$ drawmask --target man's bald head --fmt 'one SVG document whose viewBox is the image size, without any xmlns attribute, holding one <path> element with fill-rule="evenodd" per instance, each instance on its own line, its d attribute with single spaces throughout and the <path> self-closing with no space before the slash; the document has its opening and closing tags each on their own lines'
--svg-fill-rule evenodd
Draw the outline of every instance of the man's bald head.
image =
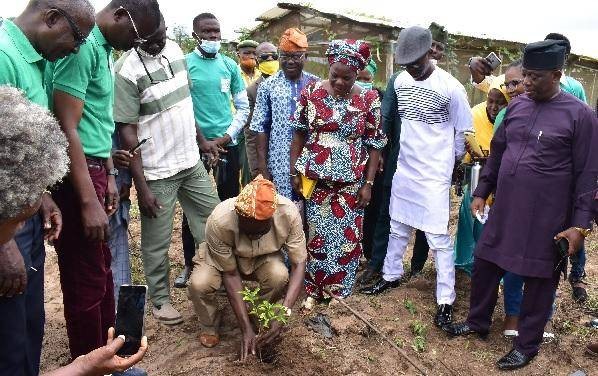
<svg viewBox="0 0 598 376">
<path fill-rule="evenodd" d="M 22 14 L 17 17 L 14 22 L 23 32 L 36 50 L 47 60 L 54 61 L 72 53 L 76 53 L 91 31 L 95 23 L 94 9 L 89 0 L 31 0 Z"/>
</svg>

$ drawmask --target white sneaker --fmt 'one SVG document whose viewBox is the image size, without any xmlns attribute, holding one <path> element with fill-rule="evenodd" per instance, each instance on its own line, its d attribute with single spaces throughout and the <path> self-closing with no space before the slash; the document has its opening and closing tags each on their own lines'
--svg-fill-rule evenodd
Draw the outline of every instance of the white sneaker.
<svg viewBox="0 0 598 376">
<path fill-rule="evenodd" d="M 160 308 L 154 307 L 152 312 L 154 317 L 159 321 L 164 324 L 169 325 L 174 325 L 182 323 L 183 319 L 180 313 L 169 303 L 164 303 Z"/>
</svg>

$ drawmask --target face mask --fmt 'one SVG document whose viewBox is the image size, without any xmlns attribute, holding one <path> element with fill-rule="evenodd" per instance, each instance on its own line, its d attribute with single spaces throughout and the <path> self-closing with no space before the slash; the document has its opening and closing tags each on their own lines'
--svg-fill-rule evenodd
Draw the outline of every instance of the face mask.
<svg viewBox="0 0 598 376">
<path fill-rule="evenodd" d="M 364 89 L 369 90 L 371 90 L 373 87 L 373 83 L 369 82 L 356 81 L 356 83 Z"/>
<path fill-rule="evenodd" d="M 244 57 L 242 59 L 241 57 L 240 64 L 241 66 L 247 69 L 252 70 L 256 67 L 257 63 L 255 59 L 254 58 Z"/>
<path fill-rule="evenodd" d="M 221 46 L 221 42 L 220 40 L 216 41 L 205 40 L 201 39 L 200 46 L 203 51 L 209 54 L 215 54 L 219 51 Z"/>
<path fill-rule="evenodd" d="M 265 61 L 260 63 L 258 67 L 259 71 L 264 74 L 270 76 L 277 72 L 279 69 L 279 61 L 277 60 L 272 60 L 270 61 Z"/>
</svg>

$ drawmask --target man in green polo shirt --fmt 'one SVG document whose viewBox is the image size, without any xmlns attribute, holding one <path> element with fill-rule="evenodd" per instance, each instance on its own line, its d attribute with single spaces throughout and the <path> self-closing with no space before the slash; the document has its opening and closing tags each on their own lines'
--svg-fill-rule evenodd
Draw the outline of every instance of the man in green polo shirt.
<svg viewBox="0 0 598 376">
<path fill-rule="evenodd" d="M 189 75 L 192 84 L 191 93 L 196 121 L 206 139 L 215 141 L 220 146 L 226 148 L 226 154 L 222 156 L 217 169 L 217 188 L 220 199 L 224 200 L 238 195 L 240 190 L 239 179 L 239 148 L 237 144 L 237 137 L 242 130 L 249 114 L 249 104 L 244 82 L 238 64 L 233 60 L 219 52 L 221 40 L 220 24 L 214 15 L 209 13 L 202 13 L 193 20 L 193 36 L 198 42 L 198 47 L 186 56 Z M 235 114 L 231 106 L 231 98 L 234 106 Z"/>
<path fill-rule="evenodd" d="M 24 225 L 8 243 L 0 244 L 0 315 L 0 375 L 38 375 L 44 323 L 43 281 L 44 277 L 44 239 L 55 240 L 60 235 L 62 219 L 58 208 L 49 194 L 43 194 L 40 211 L 27 220 Z M 52 61 L 76 52 L 89 33 L 94 23 L 93 6 L 86 0 L 66 1 L 38 0 L 29 2 L 23 13 L 13 20 L 0 20 L 0 85 L 8 85 L 21 89 L 27 99 L 44 107 L 49 106 L 44 84 L 43 70 L 47 60 Z"/>
<path fill-rule="evenodd" d="M 114 123 L 112 116 L 114 83 L 112 49 L 127 50 L 143 42 L 143 36 L 151 35 L 159 27 L 160 15 L 158 3 L 154 0 L 113 0 L 96 15 L 96 24 L 85 44 L 81 46 L 78 53 L 47 66 L 46 72 L 53 111 L 58 119 L 69 143 L 71 170 L 65 181 L 54 190 L 53 196 L 64 216 L 63 234 L 56 243 L 64 303 L 65 317 L 72 359 L 104 345 L 108 328 L 114 324 L 115 309 L 111 269 L 111 254 L 106 242 L 108 238 L 108 217 L 116 211 L 118 204 L 118 194 L 115 181 L 116 170 L 110 156 Z"/>
</svg>

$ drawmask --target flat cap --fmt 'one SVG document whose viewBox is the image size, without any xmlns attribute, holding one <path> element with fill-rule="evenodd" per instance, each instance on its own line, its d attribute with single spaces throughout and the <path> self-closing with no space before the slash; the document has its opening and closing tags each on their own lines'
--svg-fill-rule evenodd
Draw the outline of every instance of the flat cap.
<svg viewBox="0 0 598 376">
<path fill-rule="evenodd" d="M 242 41 L 237 45 L 237 49 L 242 48 L 249 47 L 256 48 L 259 44 L 259 43 L 253 40 L 247 39 Z"/>
<path fill-rule="evenodd" d="M 414 26 L 403 29 L 399 34 L 397 46 L 395 53 L 395 62 L 400 65 L 410 64 L 416 61 L 426 54 L 430 50 L 432 43 L 432 36 L 430 30 L 417 26 Z"/>
</svg>

